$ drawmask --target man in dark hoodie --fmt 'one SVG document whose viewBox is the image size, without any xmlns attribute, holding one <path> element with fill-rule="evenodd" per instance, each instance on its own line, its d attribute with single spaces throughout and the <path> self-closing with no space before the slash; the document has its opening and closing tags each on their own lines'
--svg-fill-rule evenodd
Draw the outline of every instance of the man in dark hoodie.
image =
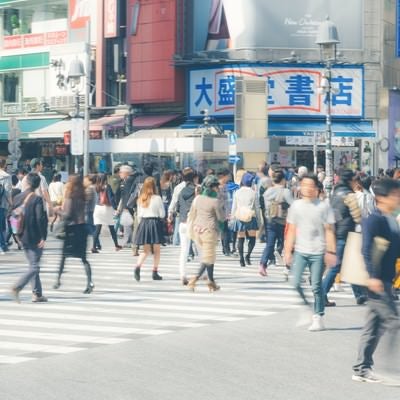
<svg viewBox="0 0 400 400">
<path fill-rule="evenodd" d="M 24 211 L 23 230 L 20 237 L 25 253 L 27 259 L 29 263 L 29 270 L 23 275 L 12 289 L 12 294 L 19 303 L 19 293 L 26 285 L 30 280 L 32 288 L 32 302 L 36 303 L 47 302 L 47 298 L 42 295 L 42 287 L 40 277 L 40 261 L 47 236 L 47 226 L 48 222 L 42 197 L 36 195 L 35 192 L 39 187 L 41 183 L 41 179 L 39 175 L 35 173 L 29 173 L 26 178 L 27 189 L 22 193 L 16 196 L 13 203 L 13 208 L 15 209 L 24 205 Z"/>
<path fill-rule="evenodd" d="M 393 386 L 400 386 L 400 382 L 389 377 L 379 377 L 372 372 L 373 363 L 373 355 L 384 332 L 388 333 L 389 341 L 385 361 L 389 372 L 398 365 L 398 346 L 397 339 L 400 326 L 399 316 L 392 294 L 392 283 L 396 273 L 396 261 L 400 256 L 400 230 L 396 219 L 393 215 L 398 209 L 400 205 L 400 185 L 398 181 L 387 178 L 383 178 L 373 183 L 373 190 L 375 194 L 377 203 L 377 209 L 362 222 L 362 253 L 369 276 L 367 283 L 368 291 L 368 298 L 366 322 L 361 335 L 357 360 L 353 368 L 354 373 L 352 379 L 359 382 L 381 383 Z"/>
<path fill-rule="evenodd" d="M 180 276 L 183 285 L 187 285 L 188 281 L 186 275 L 186 261 L 189 254 L 190 244 L 190 240 L 187 234 L 187 220 L 190 209 L 195 196 L 196 188 L 194 182 L 194 171 L 190 168 L 185 168 L 183 172 L 183 180 L 186 184 L 179 194 L 176 207 L 176 210 L 179 215 L 179 230 L 181 250 L 180 253 L 180 260 L 179 264 L 180 268 Z"/>
<path fill-rule="evenodd" d="M 335 280 L 336 276 L 340 271 L 347 237 L 349 232 L 354 232 L 356 225 L 361 222 L 361 211 L 358 205 L 357 198 L 353 190 L 352 186 L 354 182 L 355 174 L 352 170 L 343 170 L 340 175 L 339 181 L 334 189 L 331 201 L 331 206 L 334 210 L 335 220 L 336 251 L 337 263 L 334 267 L 329 268 L 322 283 L 325 296 L 325 307 L 337 305 L 334 301 L 329 301 L 327 296 Z M 365 291 L 361 286 L 356 285 L 352 285 L 353 292 L 358 305 L 364 304 L 367 299 Z"/>
</svg>

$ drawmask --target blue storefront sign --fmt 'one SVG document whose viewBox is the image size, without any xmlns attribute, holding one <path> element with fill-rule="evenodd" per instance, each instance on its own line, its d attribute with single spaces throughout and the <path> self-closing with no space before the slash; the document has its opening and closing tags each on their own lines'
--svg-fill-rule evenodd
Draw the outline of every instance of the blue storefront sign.
<svg viewBox="0 0 400 400">
<path fill-rule="evenodd" d="M 317 93 L 325 70 L 319 65 L 290 66 L 286 65 L 238 65 L 236 66 L 224 66 L 216 68 L 195 68 L 189 71 L 189 87 L 188 106 L 190 117 L 201 117 L 201 110 L 208 109 L 211 116 L 224 117 L 233 117 L 235 109 L 235 79 L 240 76 L 257 77 L 264 76 L 268 87 L 268 98 L 266 106 L 270 116 L 323 117 L 326 113 L 325 95 Z M 336 89 L 332 96 L 332 115 L 347 118 L 362 118 L 364 106 L 364 71 L 362 66 L 340 66 L 332 69 L 332 87 Z"/>
</svg>

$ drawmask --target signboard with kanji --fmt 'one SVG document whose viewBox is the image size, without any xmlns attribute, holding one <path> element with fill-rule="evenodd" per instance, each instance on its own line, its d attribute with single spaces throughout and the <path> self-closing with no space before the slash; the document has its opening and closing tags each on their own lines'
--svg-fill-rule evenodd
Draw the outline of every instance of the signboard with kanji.
<svg viewBox="0 0 400 400">
<path fill-rule="evenodd" d="M 326 113 L 326 95 L 317 93 L 324 73 L 324 68 L 320 66 L 276 66 L 270 65 L 254 67 L 246 64 L 246 66 L 234 66 L 204 69 L 192 69 L 189 73 L 189 100 L 188 109 L 191 117 L 201 117 L 201 110 L 208 109 L 210 115 L 225 117 L 233 116 L 235 108 L 235 78 L 241 76 L 264 76 L 268 84 L 268 112 L 270 116 L 292 116 L 323 117 Z M 342 66 L 332 69 L 332 86 L 334 90 L 332 94 L 332 116 L 363 118 L 364 96 L 363 66 Z"/>
</svg>

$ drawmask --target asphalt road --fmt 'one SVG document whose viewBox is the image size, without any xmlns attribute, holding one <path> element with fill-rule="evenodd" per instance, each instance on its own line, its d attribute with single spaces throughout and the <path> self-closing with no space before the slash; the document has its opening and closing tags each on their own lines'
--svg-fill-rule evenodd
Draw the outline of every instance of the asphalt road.
<svg viewBox="0 0 400 400">
<path fill-rule="evenodd" d="M 54 280 L 56 250 L 49 252 L 43 266 L 44 284 L 50 299 L 49 304 L 33 305 L 26 296 L 22 305 L 13 304 L 5 290 L 0 294 L 0 395 L 2 400 L 37 398 L 49 400 L 56 399 L 165 400 L 169 399 L 212 400 L 238 399 L 289 400 L 377 399 L 394 400 L 400 398 L 400 389 L 376 384 L 356 383 L 351 380 L 351 366 L 355 359 L 365 307 L 355 306 L 349 287 L 345 293 L 333 294 L 339 307 L 327 310 L 326 323 L 327 331 L 309 333 L 306 327 L 295 327 L 299 316 L 298 299 L 277 268 L 266 280 L 256 275 L 256 266 L 239 269 L 235 259 L 218 258 L 219 271 L 216 275 L 223 290 L 209 295 L 202 286 L 197 293 L 189 294 L 180 288 L 176 270 L 177 249 L 164 249 L 163 271 L 165 282 L 151 282 L 146 275 L 140 287 L 131 281 L 132 267 L 123 265 L 131 259 L 129 251 L 117 256 L 112 252 L 104 252 L 100 258 L 90 257 L 95 271 L 96 292 L 90 297 L 81 295 L 82 271 L 70 265 L 62 292 L 51 291 L 51 284 Z M 0 265 L 4 290 L 24 268 L 21 256 L 9 255 Z M 27 358 L 22 362 L 1 362 L 1 356 L 14 360 Z M 114 268 L 114 283 L 110 277 L 110 268 Z M 87 341 L 95 335 L 98 340 Z M 54 347 L 43 348 L 46 343 Z M 47 333 L 51 339 L 43 339 Z M 87 337 L 79 341 L 79 335 Z M 11 342 L 17 350 L 10 348 Z"/>
</svg>

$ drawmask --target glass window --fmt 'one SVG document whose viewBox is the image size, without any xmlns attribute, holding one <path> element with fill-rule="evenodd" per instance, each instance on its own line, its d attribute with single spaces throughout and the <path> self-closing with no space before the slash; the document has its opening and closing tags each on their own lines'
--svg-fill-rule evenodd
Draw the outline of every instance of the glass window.
<svg viewBox="0 0 400 400">
<path fill-rule="evenodd" d="M 0 9 L 0 15 L 3 25 L 3 33 L 5 36 L 26 34 L 30 34 L 61 31 L 67 30 L 68 4 L 65 0 L 50 0 L 46 1 L 40 0 L 30 0 L 19 2 L 17 7 L 6 6 Z"/>
<path fill-rule="evenodd" d="M 4 102 L 10 103 L 14 103 L 18 102 L 19 95 L 20 81 L 20 75 L 16 73 L 5 73 L 7 74 L 3 74 L 3 96 Z"/>
</svg>

